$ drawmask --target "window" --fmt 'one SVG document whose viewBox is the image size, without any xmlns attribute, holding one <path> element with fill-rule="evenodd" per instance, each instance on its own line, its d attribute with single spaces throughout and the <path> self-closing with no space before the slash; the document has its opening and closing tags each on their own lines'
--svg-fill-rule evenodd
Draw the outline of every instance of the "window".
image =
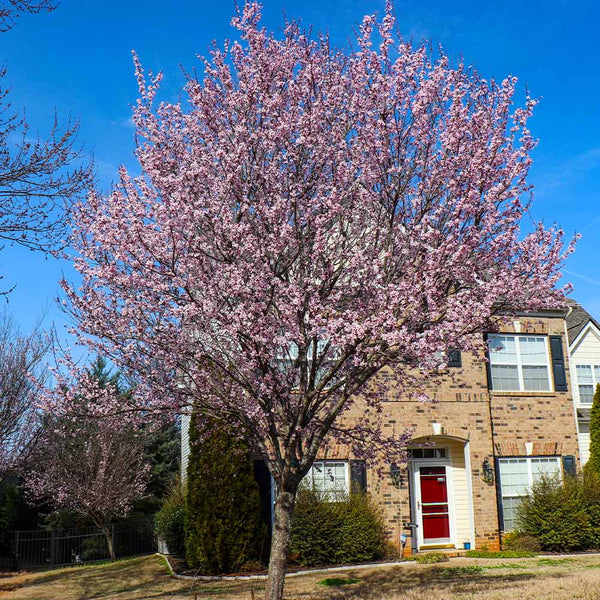
<svg viewBox="0 0 600 600">
<path fill-rule="evenodd" d="M 523 497 L 528 496 L 533 485 L 544 476 L 561 476 L 560 457 L 553 457 L 539 457 L 505 458 L 499 459 L 499 474 L 501 490 L 501 507 L 505 532 L 514 529 L 517 509 Z"/>
<path fill-rule="evenodd" d="M 600 383 L 600 365 L 576 365 L 576 373 L 580 404 L 592 404 L 596 385 Z"/>
<path fill-rule="evenodd" d="M 492 389 L 502 391 L 550 391 L 551 385 L 547 341 L 546 336 L 517 335 L 489 335 L 488 338 Z"/>
<path fill-rule="evenodd" d="M 299 350 L 296 342 L 290 342 L 285 349 L 280 351 L 275 359 L 274 363 L 281 372 L 294 377 L 294 387 L 298 386 L 298 378 L 299 374 L 293 366 L 298 357 Z M 327 346 L 327 340 L 317 340 L 317 359 L 321 361 L 317 369 L 315 376 L 315 387 L 319 384 L 322 379 L 328 372 L 332 365 L 339 357 L 339 352 L 334 348 L 330 346 L 327 351 L 326 355 L 323 355 Z M 310 373 L 314 347 L 312 344 L 308 347 L 306 355 L 308 372 L 307 377 Z M 336 377 L 331 380 L 335 381 Z"/>
<path fill-rule="evenodd" d="M 446 448 L 419 448 L 417 449 L 409 449 L 409 455 L 411 459 L 425 459 L 446 458 Z"/>
<path fill-rule="evenodd" d="M 319 492 L 327 499 L 333 501 L 340 500 L 348 495 L 349 491 L 349 484 L 348 461 L 315 461 L 307 474 L 302 481 L 302 485 Z"/>
</svg>

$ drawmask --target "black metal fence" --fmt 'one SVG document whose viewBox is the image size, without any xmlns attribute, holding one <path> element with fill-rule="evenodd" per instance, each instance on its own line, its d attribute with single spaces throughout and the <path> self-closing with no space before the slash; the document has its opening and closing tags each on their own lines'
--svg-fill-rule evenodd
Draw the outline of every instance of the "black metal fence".
<svg viewBox="0 0 600 600">
<path fill-rule="evenodd" d="M 10 569 L 40 569 L 89 563 L 110 558 L 106 536 L 102 531 L 93 526 L 81 529 L 46 530 L 28 531 L 9 531 L 11 552 L 2 562 Z M 157 551 L 157 544 L 151 521 L 143 521 L 132 526 L 129 522 L 126 528 L 112 527 L 110 533 L 117 558 L 122 558 L 150 554 Z"/>
</svg>

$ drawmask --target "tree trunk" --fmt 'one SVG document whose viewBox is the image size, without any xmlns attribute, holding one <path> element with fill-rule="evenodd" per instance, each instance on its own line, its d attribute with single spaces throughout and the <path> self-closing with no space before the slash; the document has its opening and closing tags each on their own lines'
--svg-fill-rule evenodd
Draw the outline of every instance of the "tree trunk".
<svg viewBox="0 0 600 600">
<path fill-rule="evenodd" d="M 116 560 L 114 545 L 114 541 L 111 528 L 106 527 L 102 527 L 102 530 L 105 536 L 107 543 L 109 554 L 110 560 Z"/>
<path fill-rule="evenodd" d="M 265 600 L 282 600 L 287 562 L 287 556 L 291 530 L 291 518 L 296 495 L 296 490 L 292 490 L 281 489 L 276 500 L 274 514 L 274 524 L 271 543 L 268 577 L 265 598 Z"/>
</svg>

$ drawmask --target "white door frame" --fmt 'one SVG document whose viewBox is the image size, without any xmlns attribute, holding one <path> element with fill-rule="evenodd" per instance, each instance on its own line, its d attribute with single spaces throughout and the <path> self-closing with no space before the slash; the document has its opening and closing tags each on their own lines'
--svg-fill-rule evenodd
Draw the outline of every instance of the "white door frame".
<svg viewBox="0 0 600 600">
<path fill-rule="evenodd" d="M 452 469 L 450 453 L 450 449 L 446 447 L 446 458 L 416 459 L 411 459 L 410 466 L 413 493 L 411 500 L 411 506 L 415 517 L 415 521 L 418 525 L 417 530 L 417 537 L 418 549 L 443 545 L 450 545 L 456 547 L 454 496 L 452 477 Z M 423 524 L 421 508 L 420 469 L 421 466 L 432 466 L 445 467 L 449 517 L 449 531 L 450 535 L 448 540 L 427 544 L 425 544 L 423 537 Z"/>
</svg>

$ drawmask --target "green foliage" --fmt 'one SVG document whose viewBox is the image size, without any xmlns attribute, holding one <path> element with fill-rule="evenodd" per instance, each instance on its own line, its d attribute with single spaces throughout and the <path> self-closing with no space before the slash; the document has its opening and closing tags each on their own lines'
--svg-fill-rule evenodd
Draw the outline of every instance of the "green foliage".
<svg viewBox="0 0 600 600">
<path fill-rule="evenodd" d="M 530 535 L 526 535 L 516 531 L 506 533 L 503 537 L 502 545 L 505 551 L 531 552 L 533 553 L 538 552 L 542 549 L 538 539 Z"/>
<path fill-rule="evenodd" d="M 578 479 L 581 486 L 581 495 L 591 527 L 589 531 L 589 536 L 587 548 L 594 549 L 600 549 L 600 475 L 592 470 L 584 471 L 583 476 Z"/>
<path fill-rule="evenodd" d="M 328 587 L 338 587 L 355 583 L 359 583 L 360 579 L 352 578 L 327 578 L 317 582 L 321 585 Z"/>
<path fill-rule="evenodd" d="M 600 384 L 597 384 L 595 392 L 591 411 L 589 431 L 590 433 L 590 456 L 588 461 L 585 466 L 585 470 L 594 473 L 600 477 Z"/>
<path fill-rule="evenodd" d="M 335 564 L 336 532 L 342 527 L 341 512 L 337 504 L 328 502 L 321 498 L 317 492 L 307 489 L 300 489 L 297 496 L 292 519 L 292 529 L 289 550 L 291 562 L 296 562 L 303 566 L 312 566 Z"/>
<path fill-rule="evenodd" d="M 472 558 L 483 558 L 487 559 L 508 558 L 527 558 L 536 556 L 536 552 L 532 551 L 505 550 L 499 551 L 472 550 L 465 552 L 465 556 Z"/>
<path fill-rule="evenodd" d="M 440 571 L 436 571 L 443 576 L 448 577 L 458 576 L 463 575 L 471 575 L 476 573 L 480 573 L 484 571 L 484 567 L 477 565 L 470 565 L 466 566 L 446 567 Z"/>
<path fill-rule="evenodd" d="M 502 563 L 501 564 L 497 564 L 485 565 L 481 568 L 485 570 L 508 569 L 524 569 L 528 568 L 526 565 L 517 563 Z"/>
<path fill-rule="evenodd" d="M 261 517 L 259 491 L 254 476 L 253 463 L 250 459 L 248 449 L 243 439 L 226 429 L 225 425 L 214 420 L 194 415 L 190 427 L 190 452 L 187 476 L 186 511 L 186 531 L 185 554 L 188 565 L 199 569 L 205 573 L 221 573 L 239 570 L 245 563 L 259 559 L 266 540 L 266 526 Z"/>
<path fill-rule="evenodd" d="M 445 554 L 441 553 L 426 553 L 422 554 L 418 554 L 416 558 L 416 562 L 420 564 L 435 564 L 449 561 L 449 557 Z"/>
<path fill-rule="evenodd" d="M 0 556 L 5 557 L 11 555 L 11 540 L 10 531 L 15 530 L 31 530 L 37 528 L 39 519 L 38 508 L 30 506 L 26 501 L 21 479 L 15 476 L 11 476 L 4 481 L 0 483 Z"/>
<path fill-rule="evenodd" d="M 149 441 L 145 448 L 145 456 L 151 470 L 145 496 L 134 503 L 133 508 L 128 518 L 119 522 L 122 527 L 127 528 L 128 521 L 135 522 L 147 516 L 156 514 L 161 508 L 164 499 L 170 494 L 174 479 L 180 479 L 180 429 L 177 423 L 169 423 L 152 431 L 148 436 Z"/>
<path fill-rule="evenodd" d="M 357 492 L 337 502 L 329 502 L 313 490 L 301 489 L 298 494 L 292 521 L 292 530 L 290 544 L 290 559 L 303 566 L 312 566 L 332 564 L 349 564 L 365 562 L 382 558 L 386 553 L 385 532 L 381 515 L 366 494 Z"/>
<path fill-rule="evenodd" d="M 531 496 L 523 500 L 518 511 L 518 529 L 520 534 L 535 537 L 539 542 L 542 549 L 546 551 L 572 551 L 592 548 L 597 546 L 600 539 L 600 484 L 592 473 L 582 477 L 568 477 L 561 483 L 557 478 L 543 478 L 533 488 Z"/>
<path fill-rule="evenodd" d="M 555 566 L 575 562 L 575 559 L 565 558 L 554 559 L 552 558 L 541 558 L 537 560 L 537 566 Z"/>
<path fill-rule="evenodd" d="M 374 505 L 368 495 L 363 492 L 354 492 L 343 503 L 337 503 L 337 508 L 342 514 L 340 527 L 336 533 L 336 547 L 335 562 L 343 564 L 365 562 L 375 559 L 381 558 L 385 555 L 386 545 L 385 529 L 382 517 L 379 511 Z"/>
<path fill-rule="evenodd" d="M 178 476 L 173 483 L 171 489 L 165 498 L 162 507 L 155 517 L 155 531 L 158 536 L 165 540 L 170 553 L 179 556 L 184 556 L 185 552 L 185 501 L 181 483 Z"/>
<path fill-rule="evenodd" d="M 102 559 L 106 559 L 109 554 L 108 550 L 107 539 L 103 536 L 91 536 L 83 539 L 79 553 L 80 553 L 80 558 L 83 562 L 100 560 Z"/>
</svg>

